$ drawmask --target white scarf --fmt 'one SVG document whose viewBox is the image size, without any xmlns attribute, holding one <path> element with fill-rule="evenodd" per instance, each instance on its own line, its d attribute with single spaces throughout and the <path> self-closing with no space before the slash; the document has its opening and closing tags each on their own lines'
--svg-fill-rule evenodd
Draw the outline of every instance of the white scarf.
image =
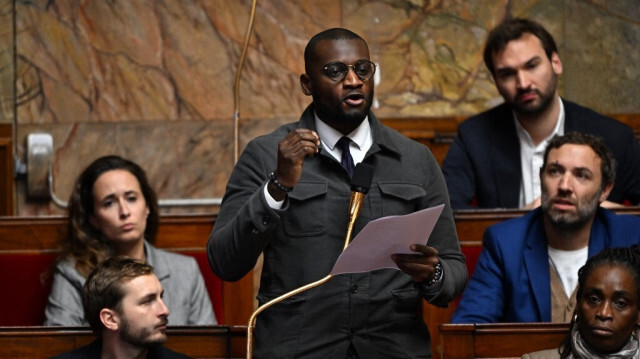
<svg viewBox="0 0 640 359">
<path fill-rule="evenodd" d="M 571 339 L 572 353 L 568 358 L 577 359 L 577 358 L 612 359 L 640 359 L 640 349 L 639 351 L 640 344 L 638 338 L 638 328 L 630 337 L 626 344 L 618 352 L 605 355 L 601 355 L 593 352 L 590 348 L 588 348 L 582 337 L 576 327 L 575 325 L 571 333 L 572 341 Z"/>
</svg>

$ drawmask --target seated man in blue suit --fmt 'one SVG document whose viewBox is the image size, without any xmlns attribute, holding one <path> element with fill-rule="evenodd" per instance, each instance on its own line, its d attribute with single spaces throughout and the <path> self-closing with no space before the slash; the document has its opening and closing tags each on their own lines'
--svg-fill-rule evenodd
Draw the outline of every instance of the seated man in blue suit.
<svg viewBox="0 0 640 359">
<path fill-rule="evenodd" d="M 539 23 L 523 19 L 506 20 L 490 32 L 484 51 L 484 61 L 492 76 L 498 91 L 504 99 L 504 103 L 485 112 L 470 118 L 459 125 L 458 133 L 445 158 L 442 167 L 450 196 L 451 204 L 454 209 L 473 208 L 536 208 L 540 203 L 540 188 L 537 177 L 546 145 L 552 137 L 573 131 L 588 133 L 601 137 L 613 153 L 618 165 L 615 185 L 604 206 L 613 206 L 626 200 L 634 204 L 640 203 L 640 146 L 629 126 L 559 97 L 557 83 L 563 67 L 553 38 Z"/>
<path fill-rule="evenodd" d="M 483 247 L 472 277 L 452 318 L 452 323 L 535 322 L 569 322 L 575 307 L 575 291 L 578 269 L 586 263 L 586 259 L 609 247 L 625 247 L 640 243 L 640 217 L 629 215 L 617 215 L 600 206 L 612 190 L 615 177 L 615 159 L 607 147 L 596 137 L 575 132 L 552 138 L 543 156 L 543 165 L 539 172 L 541 187 L 541 207 L 521 217 L 490 226 L 484 234 Z"/>
</svg>

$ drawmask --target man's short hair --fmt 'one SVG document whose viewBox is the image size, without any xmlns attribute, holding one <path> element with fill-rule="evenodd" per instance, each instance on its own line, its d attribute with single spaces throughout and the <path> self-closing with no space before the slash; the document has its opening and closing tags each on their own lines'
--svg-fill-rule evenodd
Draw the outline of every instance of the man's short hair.
<svg viewBox="0 0 640 359">
<path fill-rule="evenodd" d="M 147 263 L 141 260 L 122 256 L 117 256 L 108 258 L 99 264 L 89 275 L 83 287 L 82 294 L 82 298 L 85 316 L 95 334 L 100 334 L 104 328 L 100 318 L 100 313 L 102 309 L 106 308 L 114 310 L 121 314 L 121 307 L 122 299 L 125 295 L 124 284 L 133 279 L 140 276 L 153 274 L 153 267 Z"/>
<path fill-rule="evenodd" d="M 611 151 L 604 143 L 601 138 L 590 134 L 575 132 L 570 132 L 562 136 L 555 135 L 548 143 L 544 153 L 543 164 L 540 170 L 542 174 L 546 167 L 547 163 L 548 155 L 551 149 L 556 149 L 566 144 L 583 145 L 589 146 L 598 156 L 601 160 L 601 167 L 602 179 L 601 188 L 603 188 L 607 185 L 614 182 L 616 174 L 616 161 Z"/>
<path fill-rule="evenodd" d="M 342 28 L 332 28 L 323 31 L 313 36 L 309 41 L 306 46 L 304 52 L 305 70 L 308 74 L 309 70 L 309 66 L 315 58 L 315 47 L 320 41 L 327 40 L 362 40 L 366 45 L 366 41 L 361 37 L 355 33 L 349 30 Z"/>
<path fill-rule="evenodd" d="M 488 36 L 483 55 L 485 64 L 493 76 L 495 76 L 495 70 L 492 57 L 495 54 L 505 49 L 509 41 L 519 39 L 525 33 L 529 33 L 537 37 L 541 42 L 543 48 L 548 58 L 551 59 L 553 53 L 557 53 L 557 46 L 551 34 L 540 24 L 531 20 L 519 18 L 507 19 L 491 30 Z"/>
</svg>

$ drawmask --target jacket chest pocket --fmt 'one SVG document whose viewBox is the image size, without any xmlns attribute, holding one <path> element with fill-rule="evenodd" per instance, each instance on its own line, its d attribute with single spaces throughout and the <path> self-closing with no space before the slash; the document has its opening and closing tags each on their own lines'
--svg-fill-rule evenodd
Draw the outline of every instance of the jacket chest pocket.
<svg viewBox="0 0 640 359">
<path fill-rule="evenodd" d="M 289 200 L 289 208 L 283 219 L 283 230 L 287 235 L 300 237 L 307 236 L 315 236 L 323 233 L 327 231 L 327 195 L 328 187 L 326 183 L 298 183 L 293 191 L 288 194 Z"/>
<path fill-rule="evenodd" d="M 401 215 L 415 212 L 419 207 L 420 200 L 426 196 L 426 191 L 421 185 L 405 182 L 379 182 L 378 185 L 380 189 L 382 200 L 383 216 L 396 215 Z"/>
</svg>

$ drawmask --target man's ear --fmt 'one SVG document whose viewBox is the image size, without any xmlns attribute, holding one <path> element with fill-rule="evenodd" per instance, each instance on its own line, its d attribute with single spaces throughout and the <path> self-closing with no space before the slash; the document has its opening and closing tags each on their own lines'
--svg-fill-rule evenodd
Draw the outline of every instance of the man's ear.
<svg viewBox="0 0 640 359">
<path fill-rule="evenodd" d="M 310 96 L 312 95 L 312 89 L 311 82 L 307 74 L 301 74 L 300 77 L 300 83 L 302 91 L 305 95 Z"/>
<path fill-rule="evenodd" d="M 612 182 L 610 182 L 604 187 L 600 196 L 599 201 L 601 203 L 605 201 L 608 197 L 613 187 L 614 183 Z"/>
<path fill-rule="evenodd" d="M 555 52 L 553 52 L 551 58 L 551 63 L 553 70 L 556 75 L 558 75 L 562 74 L 563 70 L 563 66 L 558 54 Z"/>
<path fill-rule="evenodd" d="M 100 319 L 105 328 L 112 331 L 118 331 L 120 323 L 120 319 L 117 313 L 113 310 L 107 308 L 103 308 L 100 312 Z"/>
</svg>

